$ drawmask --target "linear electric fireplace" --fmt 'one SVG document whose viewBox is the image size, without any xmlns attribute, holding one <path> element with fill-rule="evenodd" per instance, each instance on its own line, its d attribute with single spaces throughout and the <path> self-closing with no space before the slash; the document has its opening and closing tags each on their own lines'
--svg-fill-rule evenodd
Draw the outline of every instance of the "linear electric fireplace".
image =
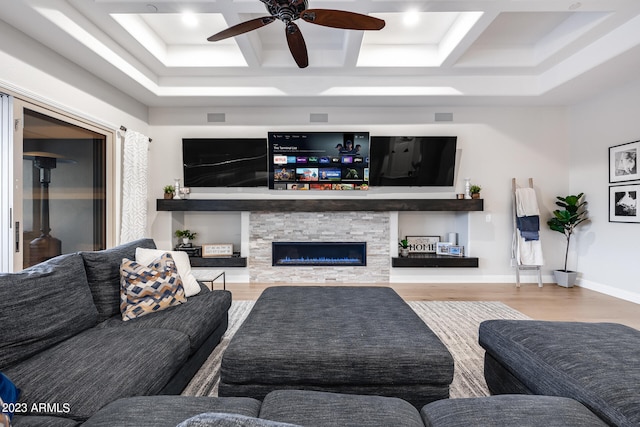
<svg viewBox="0 0 640 427">
<path fill-rule="evenodd" d="M 272 242 L 272 266 L 366 266 L 366 242 Z"/>
</svg>

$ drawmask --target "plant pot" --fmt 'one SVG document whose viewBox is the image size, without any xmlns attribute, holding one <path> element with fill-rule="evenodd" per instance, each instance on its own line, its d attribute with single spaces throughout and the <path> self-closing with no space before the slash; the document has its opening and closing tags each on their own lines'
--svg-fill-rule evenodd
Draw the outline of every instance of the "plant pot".
<svg viewBox="0 0 640 427">
<path fill-rule="evenodd" d="M 399 253 L 401 257 L 408 257 L 409 255 L 409 249 L 407 248 L 400 248 Z"/>
<path fill-rule="evenodd" d="M 559 286 L 566 287 L 566 288 L 573 287 L 576 281 L 578 273 L 573 271 L 554 270 L 553 272 L 556 282 Z"/>
<path fill-rule="evenodd" d="M 472 199 L 479 199 L 480 197 L 480 193 L 472 193 L 471 195 Z"/>
<path fill-rule="evenodd" d="M 164 193 L 164 199 L 173 199 L 173 193 Z"/>
</svg>

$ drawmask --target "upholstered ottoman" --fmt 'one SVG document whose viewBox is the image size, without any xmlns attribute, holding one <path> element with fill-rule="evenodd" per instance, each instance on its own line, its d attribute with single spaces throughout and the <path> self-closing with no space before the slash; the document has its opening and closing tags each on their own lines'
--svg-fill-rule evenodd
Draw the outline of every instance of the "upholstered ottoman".
<svg viewBox="0 0 640 427">
<path fill-rule="evenodd" d="M 453 359 L 446 347 L 394 290 L 384 287 L 349 287 L 288 286 L 267 288 L 257 301 L 252 311 L 232 339 L 222 358 L 219 396 L 245 396 L 262 400 L 269 391 L 281 389 L 313 390 L 354 394 L 399 397 L 419 408 L 432 401 L 449 397 L 449 385 L 453 378 Z"/>
<path fill-rule="evenodd" d="M 519 320 L 490 320 L 481 323 L 479 330 L 479 343 L 485 350 L 485 378 L 491 394 L 519 393 L 562 396 L 577 400 L 610 425 L 623 426 L 640 426 L 640 331 L 622 325 L 609 323 L 559 322 Z"/>
<path fill-rule="evenodd" d="M 479 398 L 449 399 L 437 401 L 424 406 L 420 412 L 426 427 L 535 427 L 603 427 L 607 425 L 581 404 L 572 399 L 559 397 L 518 395 L 504 395 L 498 396 Z"/>
</svg>

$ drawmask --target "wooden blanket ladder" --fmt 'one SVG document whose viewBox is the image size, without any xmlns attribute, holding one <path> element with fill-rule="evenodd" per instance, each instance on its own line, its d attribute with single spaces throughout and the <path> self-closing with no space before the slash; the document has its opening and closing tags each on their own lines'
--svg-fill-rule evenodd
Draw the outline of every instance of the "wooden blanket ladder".
<svg viewBox="0 0 640 427">
<path fill-rule="evenodd" d="M 518 231 L 517 226 L 517 210 L 516 191 L 517 187 L 516 178 L 512 178 L 513 212 L 513 226 L 514 232 L 513 245 L 512 262 L 514 263 L 516 276 L 516 287 L 520 288 L 520 271 L 529 271 L 534 270 L 537 272 L 538 284 L 539 287 L 543 287 L 541 272 L 541 266 L 537 265 L 521 265 L 517 257 L 517 235 Z M 530 188 L 533 188 L 533 178 L 529 178 L 528 183 Z"/>
</svg>

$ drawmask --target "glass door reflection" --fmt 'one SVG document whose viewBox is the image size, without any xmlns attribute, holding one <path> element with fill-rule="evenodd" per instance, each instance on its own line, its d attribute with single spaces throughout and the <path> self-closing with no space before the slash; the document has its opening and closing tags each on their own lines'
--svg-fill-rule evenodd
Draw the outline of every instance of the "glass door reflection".
<svg viewBox="0 0 640 427">
<path fill-rule="evenodd" d="M 23 210 L 24 238 L 23 264 L 25 268 L 61 254 L 85 250 L 96 250 L 106 247 L 106 166 L 105 162 L 106 148 L 106 136 L 32 110 L 24 109 L 23 150 Z"/>
</svg>

